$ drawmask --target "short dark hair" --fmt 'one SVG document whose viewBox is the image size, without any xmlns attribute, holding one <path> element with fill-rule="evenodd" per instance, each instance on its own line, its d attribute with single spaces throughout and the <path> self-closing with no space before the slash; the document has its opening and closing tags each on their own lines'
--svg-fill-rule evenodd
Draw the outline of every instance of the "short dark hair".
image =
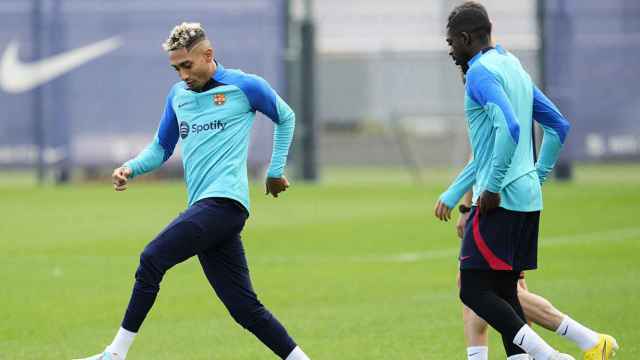
<svg viewBox="0 0 640 360">
<path fill-rule="evenodd" d="M 481 4 L 474 1 L 466 1 L 466 2 L 455 7 L 451 12 L 448 18 L 447 29 L 452 32 L 459 33 L 465 32 L 470 33 L 476 33 L 480 35 L 487 36 L 491 35 L 492 25 L 485 7 Z"/>
</svg>

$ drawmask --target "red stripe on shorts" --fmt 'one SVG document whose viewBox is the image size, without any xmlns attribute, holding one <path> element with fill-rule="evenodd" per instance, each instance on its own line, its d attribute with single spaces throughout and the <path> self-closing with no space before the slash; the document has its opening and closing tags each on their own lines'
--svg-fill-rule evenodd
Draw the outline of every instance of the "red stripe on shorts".
<svg viewBox="0 0 640 360">
<path fill-rule="evenodd" d="M 496 256 L 488 246 L 484 240 L 480 232 L 479 223 L 479 211 L 477 211 L 474 217 L 473 222 L 473 235 L 474 241 L 481 254 L 493 270 L 504 270 L 511 271 L 513 270 L 512 266 L 511 266 Z"/>
</svg>

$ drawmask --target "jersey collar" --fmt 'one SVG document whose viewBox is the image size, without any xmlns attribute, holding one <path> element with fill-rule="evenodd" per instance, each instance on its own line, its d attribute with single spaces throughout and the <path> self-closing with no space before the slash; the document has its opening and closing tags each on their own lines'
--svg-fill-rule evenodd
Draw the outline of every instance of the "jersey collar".
<svg viewBox="0 0 640 360">
<path fill-rule="evenodd" d="M 222 78 L 225 71 L 225 69 L 223 65 L 216 60 L 214 59 L 215 64 L 216 62 L 216 70 L 213 75 L 212 78 L 214 80 L 219 82 Z"/>
<path fill-rule="evenodd" d="M 468 67 L 470 67 L 483 55 L 488 52 L 492 50 L 496 50 L 499 54 L 504 54 L 507 52 L 506 51 L 501 45 L 497 44 L 495 46 L 491 48 L 487 48 L 488 50 L 479 51 L 478 53 L 471 58 L 468 62 Z"/>
</svg>

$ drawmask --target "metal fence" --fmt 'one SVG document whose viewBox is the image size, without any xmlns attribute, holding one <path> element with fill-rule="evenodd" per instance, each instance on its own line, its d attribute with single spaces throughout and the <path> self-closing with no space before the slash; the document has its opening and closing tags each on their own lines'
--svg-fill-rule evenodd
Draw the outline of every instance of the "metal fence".
<svg viewBox="0 0 640 360">
<path fill-rule="evenodd" d="M 166 0 L 110 0 L 7 0 L 0 2 L 0 108 L 0 166 L 33 166 L 38 160 L 49 165 L 71 164 L 84 166 L 119 163 L 133 155 L 152 138 L 168 88 L 176 81 L 160 47 L 172 25 L 185 20 L 202 22 L 212 37 L 219 61 L 228 66 L 263 75 L 281 94 L 292 94 L 294 106 L 303 95 L 287 85 L 299 84 L 296 60 L 287 49 L 287 30 L 292 31 L 299 0 L 186 0 L 178 3 Z M 462 111 L 463 90 L 459 74 L 447 56 L 444 35 L 447 14 L 459 0 L 347 1 L 329 0 L 314 2 L 313 14 L 317 27 L 315 106 L 320 132 L 318 147 L 321 165 L 409 165 L 423 167 L 458 164 L 466 160 L 467 144 Z M 640 49 L 640 3 L 636 0 L 528 0 L 524 1 L 483 0 L 493 20 L 495 40 L 517 55 L 536 81 L 544 86 L 574 125 L 565 154 L 567 159 L 592 160 L 615 158 L 636 159 L 640 156 L 640 93 L 634 88 L 640 77 L 635 65 Z M 263 166 L 270 154 L 271 123 L 257 120 L 249 158 L 256 167 Z M 543 19 L 544 27 L 538 29 L 538 20 Z"/>
</svg>

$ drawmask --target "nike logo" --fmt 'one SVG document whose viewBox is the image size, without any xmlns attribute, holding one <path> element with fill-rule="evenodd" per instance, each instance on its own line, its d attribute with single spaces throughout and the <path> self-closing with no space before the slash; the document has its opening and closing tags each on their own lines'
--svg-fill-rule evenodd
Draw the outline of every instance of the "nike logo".
<svg viewBox="0 0 640 360">
<path fill-rule="evenodd" d="M 31 63 L 23 63 L 19 58 L 19 43 L 16 41 L 11 41 L 5 50 L 0 60 L 0 88 L 9 93 L 16 94 L 26 92 L 48 82 L 53 79 L 71 71 L 76 68 L 88 62 L 115 50 L 123 44 L 120 38 L 116 36 L 82 47 L 62 53 Z"/>
<path fill-rule="evenodd" d="M 180 108 L 186 105 L 193 103 L 193 101 L 188 101 L 190 102 L 181 103 L 183 104 L 178 104 L 178 108 Z"/>
<path fill-rule="evenodd" d="M 607 360 L 606 358 L 606 354 L 607 342 L 605 338 L 602 354 L 602 360 Z"/>
<path fill-rule="evenodd" d="M 471 258 L 471 256 L 461 256 L 459 260 L 462 261 L 466 260 L 467 259 Z"/>
<path fill-rule="evenodd" d="M 567 325 L 562 334 L 562 336 L 565 336 L 567 333 L 568 329 L 568 325 Z"/>
<path fill-rule="evenodd" d="M 523 336 L 520 341 L 518 345 L 518 346 L 522 346 L 524 339 L 526 335 L 523 335 Z"/>
<path fill-rule="evenodd" d="M 469 354 L 468 357 L 472 357 L 476 355 L 480 354 L 480 352 L 475 352 L 477 353 Z"/>
</svg>

